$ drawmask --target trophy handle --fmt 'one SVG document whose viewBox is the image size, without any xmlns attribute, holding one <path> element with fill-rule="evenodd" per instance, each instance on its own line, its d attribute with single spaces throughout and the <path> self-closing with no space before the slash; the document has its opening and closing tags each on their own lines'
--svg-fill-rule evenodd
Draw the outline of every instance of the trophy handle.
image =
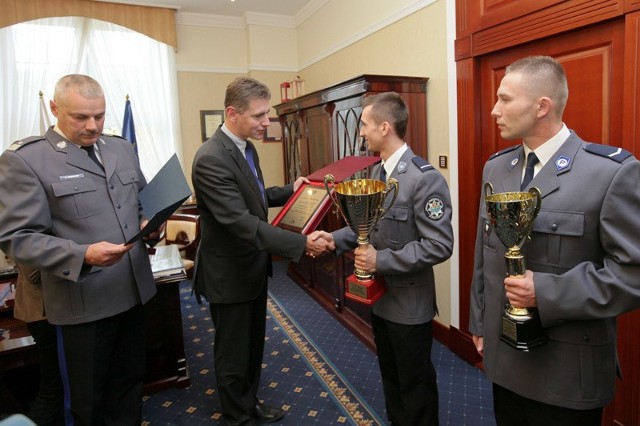
<svg viewBox="0 0 640 426">
<path fill-rule="evenodd" d="M 386 209 L 381 206 L 380 221 L 388 211 L 393 205 L 397 197 L 399 188 L 398 181 L 394 178 L 388 178 L 386 184 L 387 184 L 386 188 L 383 192 L 383 204 L 389 194 L 389 190 L 393 190 L 393 195 L 391 201 L 389 205 Z"/>
<path fill-rule="evenodd" d="M 330 198 L 342 216 L 345 219 L 345 215 L 338 200 L 334 190 L 335 181 L 335 177 L 331 174 L 324 175 L 324 182 L 326 190 Z"/>
<path fill-rule="evenodd" d="M 490 182 L 486 182 L 484 185 L 484 188 L 485 196 L 489 196 L 493 194 L 493 187 L 491 183 Z M 533 187 L 532 189 L 534 189 Z"/>
<path fill-rule="evenodd" d="M 536 198 L 536 205 L 535 210 L 533 213 L 534 218 L 537 217 L 541 207 L 541 192 L 537 187 L 533 187 L 529 189 L 529 192 L 533 194 Z"/>
</svg>

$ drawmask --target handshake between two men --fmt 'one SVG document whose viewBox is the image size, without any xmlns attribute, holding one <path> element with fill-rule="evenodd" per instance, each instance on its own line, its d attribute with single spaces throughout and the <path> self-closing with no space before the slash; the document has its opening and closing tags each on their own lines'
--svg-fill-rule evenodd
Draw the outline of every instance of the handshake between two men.
<svg viewBox="0 0 640 426">
<path fill-rule="evenodd" d="M 319 230 L 312 233 L 307 236 L 306 253 L 309 257 L 315 258 L 336 250 L 336 244 L 333 235 L 328 232 Z M 376 272 L 376 259 L 377 251 L 370 243 L 363 245 L 359 245 L 355 249 L 355 254 L 354 267 L 367 273 L 371 274 Z"/>
</svg>

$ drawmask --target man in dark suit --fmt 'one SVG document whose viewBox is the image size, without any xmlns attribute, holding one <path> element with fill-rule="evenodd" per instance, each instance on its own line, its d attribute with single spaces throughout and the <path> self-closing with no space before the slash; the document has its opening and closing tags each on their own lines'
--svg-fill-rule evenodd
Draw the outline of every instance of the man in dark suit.
<svg viewBox="0 0 640 426">
<path fill-rule="evenodd" d="M 146 247 L 142 241 L 124 245 L 146 223 L 137 194 L 146 183 L 131 143 L 121 138 L 102 135 L 106 105 L 103 91 L 99 83 L 87 75 L 66 75 L 57 82 L 51 109 L 58 122 L 44 136 L 25 139 L 14 143 L 0 157 L 0 248 L 18 263 L 40 270 L 46 315 L 49 322 L 57 326 L 58 348 L 65 394 L 66 417 L 78 424 L 134 425 L 140 423 L 145 360 L 143 306 L 156 292 Z"/>
<path fill-rule="evenodd" d="M 383 162 L 372 169 L 372 177 L 390 176 L 398 181 L 399 191 L 395 203 L 371 232 L 369 245 L 356 247 L 355 267 L 384 278 L 386 292 L 372 307 L 372 325 L 381 372 L 387 415 L 392 425 L 438 425 L 438 394 L 435 369 L 431 360 L 432 336 L 432 319 L 437 314 L 435 281 L 433 267 L 449 258 L 453 250 L 452 210 L 448 186 L 443 176 L 425 160 L 415 155 L 404 141 L 408 119 L 408 109 L 403 99 L 393 91 L 364 98 L 363 105 L 361 134 L 367 141 L 369 150 L 379 152 Z M 357 237 L 348 226 L 330 234 L 319 230 L 311 236 L 321 236 L 336 246 L 338 255 L 357 246 Z"/>
<path fill-rule="evenodd" d="M 630 153 L 618 148 L 584 142 L 562 122 L 562 116 L 568 97 L 568 86 L 563 68 L 555 59 L 544 56 L 534 56 L 521 59 L 508 66 L 497 92 L 497 101 L 492 112 L 504 140 L 522 140 L 522 143 L 493 155 L 484 166 L 483 183 L 490 182 L 496 192 L 515 192 L 537 186 L 542 195 L 541 210 L 534 223 L 531 239 L 523 248 L 527 269 L 523 277 L 506 277 L 505 249 L 491 228 L 482 199 L 478 224 L 469 326 L 478 352 L 483 355 L 485 372 L 493 384 L 495 415 L 498 425 L 601 425 L 602 408 L 613 399 L 617 365 L 616 344 L 616 316 L 637 307 L 640 299 L 640 214 L 640 163 Z M 536 307 L 549 341 L 545 345 L 523 352 L 501 341 L 501 318 L 507 302 L 516 308 Z M 526 157 L 536 155 L 533 180 L 524 183 Z"/>
<path fill-rule="evenodd" d="M 225 420 L 230 425 L 246 425 L 279 420 L 284 414 L 283 410 L 267 406 L 257 399 L 264 345 L 266 318 L 267 280 L 271 273 L 271 253 L 297 261 L 306 252 L 316 255 L 326 250 L 327 242 L 271 226 L 268 222 L 268 207 L 282 206 L 307 178 L 298 178 L 295 183 L 280 187 L 265 188 L 258 156 L 254 146 L 248 139 L 262 139 L 269 122 L 270 92 L 267 86 L 251 78 L 238 78 L 227 86 L 225 98 L 225 122 L 197 152 L 194 159 L 192 177 L 201 222 L 202 236 L 194 274 L 194 287 L 197 295 L 204 295 L 209 302 L 215 330 L 214 364 L 218 389 Z"/>
</svg>

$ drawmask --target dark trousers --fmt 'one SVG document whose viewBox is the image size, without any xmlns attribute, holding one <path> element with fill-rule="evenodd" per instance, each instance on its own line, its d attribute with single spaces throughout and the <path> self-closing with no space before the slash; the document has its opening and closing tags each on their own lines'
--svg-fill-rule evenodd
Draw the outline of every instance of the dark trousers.
<svg viewBox="0 0 640 426">
<path fill-rule="evenodd" d="M 589 410 L 577 410 L 550 405 L 526 398 L 493 383 L 494 414 L 498 426 L 601 426 L 603 408 Z"/>
<path fill-rule="evenodd" d="M 407 325 L 395 323 L 374 315 L 372 317 L 372 325 L 382 379 L 387 415 L 391 423 L 395 426 L 413 426 L 438 425 L 438 393 L 435 369 L 431 360 L 432 340 L 432 322 L 415 325 Z"/>
<path fill-rule="evenodd" d="M 94 425 L 139 425 L 141 421 L 143 382 L 145 367 L 145 341 L 144 312 L 142 304 L 120 314 L 107 318 L 83 324 L 58 326 L 58 337 L 63 341 L 59 353 L 62 377 L 65 384 L 65 404 L 70 410 L 75 426 Z M 67 420 L 70 413 L 67 410 Z"/>
<path fill-rule="evenodd" d="M 251 301 L 241 303 L 221 304 L 210 304 L 210 309 L 215 330 L 214 349 L 214 365 L 219 396 L 221 401 L 224 418 L 229 425 L 245 425 L 256 424 L 251 412 L 257 401 L 257 392 L 259 385 L 264 347 L 266 316 L 267 286 L 265 277 L 265 285 L 263 290 L 257 298 Z"/>
<path fill-rule="evenodd" d="M 39 426 L 51 426 L 64 424 L 63 400 L 63 389 L 59 369 L 58 360 L 56 331 L 55 327 L 44 320 L 32 322 L 27 323 L 27 327 L 35 342 L 35 345 L 39 358 L 40 382 L 38 392 L 27 414 L 28 417 Z"/>
</svg>

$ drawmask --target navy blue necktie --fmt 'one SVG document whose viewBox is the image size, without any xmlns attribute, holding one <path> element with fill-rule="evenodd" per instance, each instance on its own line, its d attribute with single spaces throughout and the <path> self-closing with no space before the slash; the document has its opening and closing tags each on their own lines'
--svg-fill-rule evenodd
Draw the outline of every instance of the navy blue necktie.
<svg viewBox="0 0 640 426">
<path fill-rule="evenodd" d="M 91 158 L 104 172 L 104 168 L 102 164 L 97 157 L 97 156 L 94 149 L 94 145 L 89 145 L 91 146 L 81 146 L 82 149 L 86 151 L 90 159 Z"/>
<path fill-rule="evenodd" d="M 246 159 L 253 173 L 261 192 L 264 201 L 266 201 L 264 184 L 259 177 L 258 174 L 254 159 L 254 152 L 250 144 L 247 143 L 245 150 Z"/>
<path fill-rule="evenodd" d="M 531 181 L 534 176 L 534 170 L 535 166 L 539 160 L 534 152 L 530 152 L 527 157 L 527 162 L 524 177 L 522 181 L 521 187 L 521 191 L 523 191 Z"/>
<path fill-rule="evenodd" d="M 386 184 L 387 173 L 386 175 L 386 170 L 383 164 L 381 165 L 380 176 L 380 181 L 385 182 Z"/>
</svg>

